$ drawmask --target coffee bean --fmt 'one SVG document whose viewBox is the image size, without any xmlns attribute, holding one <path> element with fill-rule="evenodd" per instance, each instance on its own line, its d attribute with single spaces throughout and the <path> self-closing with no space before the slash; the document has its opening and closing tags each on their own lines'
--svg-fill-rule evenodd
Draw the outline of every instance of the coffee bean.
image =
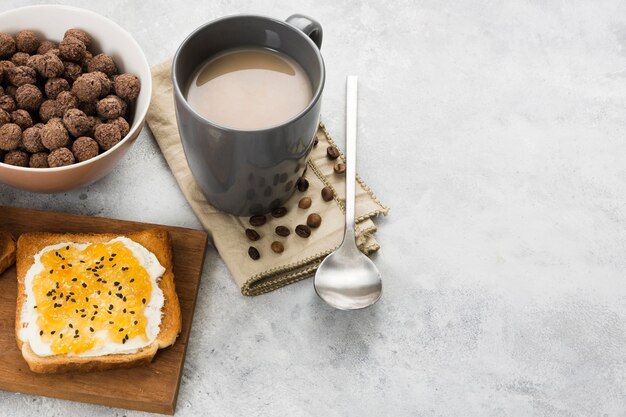
<svg viewBox="0 0 626 417">
<path fill-rule="evenodd" d="M 311 213 L 307 218 L 307 224 L 309 227 L 316 228 L 320 226 L 322 219 L 320 215 L 316 213 Z"/>
<path fill-rule="evenodd" d="M 250 241 L 256 241 L 260 239 L 260 235 L 255 230 L 248 228 L 245 231 L 245 233 L 247 237 Z"/>
<path fill-rule="evenodd" d="M 300 224 L 302 225 L 297 225 L 295 229 L 295 233 L 299 236 L 303 238 L 307 238 L 310 236 L 311 232 L 310 228 L 308 226 L 304 225 Z"/>
<path fill-rule="evenodd" d="M 346 169 L 346 165 L 343 163 L 339 162 L 335 164 L 333 168 L 335 173 L 340 174 L 345 173 Z"/>
<path fill-rule="evenodd" d="M 256 215 L 250 217 L 249 222 L 251 225 L 256 227 L 264 225 L 266 222 L 266 217 L 263 215 Z"/>
<path fill-rule="evenodd" d="M 298 207 L 302 209 L 306 209 L 310 207 L 312 202 L 311 198 L 307 197 L 304 197 L 299 201 L 298 206 Z"/>
<path fill-rule="evenodd" d="M 285 216 L 287 213 L 287 209 L 284 207 L 278 207 L 271 211 L 271 213 L 272 217 L 277 218 L 279 218 Z"/>
<path fill-rule="evenodd" d="M 339 149 L 334 146 L 329 146 L 327 149 L 327 157 L 332 160 L 333 160 L 337 159 L 340 155 Z"/>
<path fill-rule="evenodd" d="M 297 182 L 296 185 L 299 191 L 302 192 L 306 191 L 309 187 L 309 183 L 307 179 L 303 177 L 300 177 Z"/>
<path fill-rule="evenodd" d="M 288 228 L 285 226 L 277 226 L 275 229 L 275 233 L 280 236 L 284 237 L 289 236 L 290 232 L 289 228 Z"/>
<path fill-rule="evenodd" d="M 271 243 L 271 249 L 276 253 L 281 253 L 284 251 L 284 247 L 282 243 L 277 241 L 275 241 Z"/>
<path fill-rule="evenodd" d="M 250 246 L 248 250 L 248 253 L 251 259 L 256 260 L 257 260 L 260 258 L 260 254 L 258 250 L 255 247 L 251 246 Z"/>
<path fill-rule="evenodd" d="M 321 191 L 321 195 L 324 201 L 330 201 L 333 199 L 334 195 L 334 194 L 331 188 L 327 186 L 328 187 L 324 187 Z"/>
</svg>

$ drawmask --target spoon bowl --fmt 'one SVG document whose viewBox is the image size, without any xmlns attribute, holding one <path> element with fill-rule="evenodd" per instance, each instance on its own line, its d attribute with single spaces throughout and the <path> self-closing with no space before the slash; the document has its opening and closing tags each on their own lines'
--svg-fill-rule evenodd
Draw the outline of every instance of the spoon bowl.
<svg viewBox="0 0 626 417">
<path fill-rule="evenodd" d="M 382 282 L 380 273 L 372 261 L 359 250 L 355 241 L 355 193 L 356 171 L 356 138 L 357 116 L 357 76 L 349 76 L 347 81 L 346 128 L 346 224 L 343 242 L 337 250 L 325 258 L 317 269 L 314 281 L 314 286 L 317 293 L 323 300 L 333 307 L 344 310 L 349 310 L 365 308 L 375 303 L 380 297 L 382 293 Z"/>
</svg>

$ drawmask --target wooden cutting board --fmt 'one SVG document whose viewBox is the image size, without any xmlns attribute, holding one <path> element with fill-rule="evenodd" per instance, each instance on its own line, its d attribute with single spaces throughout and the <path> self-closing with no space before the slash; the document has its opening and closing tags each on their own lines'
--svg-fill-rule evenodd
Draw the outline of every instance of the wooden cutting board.
<svg viewBox="0 0 626 417">
<path fill-rule="evenodd" d="M 50 375 L 31 373 L 16 345 L 14 329 L 16 298 L 16 274 L 14 266 L 0 276 L 0 389 L 5 390 L 137 410 L 169 414 L 174 414 L 188 340 L 207 244 L 207 235 L 202 231 L 183 228 L 35 210 L 0 206 L 0 229 L 10 230 L 16 238 L 22 233 L 38 231 L 86 233 L 127 233 L 154 227 L 165 228 L 171 234 L 173 247 L 175 284 L 182 312 L 182 330 L 174 346 L 158 351 L 151 365 L 131 369 L 105 371 L 83 374 L 77 373 Z"/>
</svg>

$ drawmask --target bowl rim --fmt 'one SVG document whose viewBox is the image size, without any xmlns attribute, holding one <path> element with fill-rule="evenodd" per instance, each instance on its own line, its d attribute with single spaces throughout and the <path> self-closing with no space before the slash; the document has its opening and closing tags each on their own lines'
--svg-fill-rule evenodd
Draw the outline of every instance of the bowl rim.
<svg viewBox="0 0 626 417">
<path fill-rule="evenodd" d="M 10 9 L 0 13 L 0 17 L 16 13 L 21 13 L 35 9 L 40 11 L 50 9 L 65 10 L 90 15 L 96 19 L 107 21 L 114 27 L 126 36 L 128 40 L 139 51 L 141 60 L 147 69 L 148 73 L 148 80 L 141 80 L 141 88 L 143 92 L 147 88 L 148 99 L 147 104 L 144 109 L 137 108 L 137 112 L 127 135 L 123 138 L 116 145 L 97 156 L 84 161 L 61 167 L 35 168 L 17 166 L 0 162 L 0 168 L 4 169 L 34 173 L 46 173 L 66 171 L 89 165 L 107 157 L 126 142 L 130 141 L 131 137 L 144 125 L 145 119 L 150 106 L 152 91 L 152 75 L 150 66 L 140 45 L 128 31 L 114 21 L 100 14 L 90 10 L 78 7 L 56 4 L 44 4 L 42 5 L 32 5 Z"/>
</svg>

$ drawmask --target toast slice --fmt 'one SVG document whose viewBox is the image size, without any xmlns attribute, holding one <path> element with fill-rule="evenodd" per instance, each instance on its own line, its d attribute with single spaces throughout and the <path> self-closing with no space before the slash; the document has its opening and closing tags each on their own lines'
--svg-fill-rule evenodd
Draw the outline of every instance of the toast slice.
<svg viewBox="0 0 626 417">
<path fill-rule="evenodd" d="M 15 263 L 16 253 L 16 247 L 15 240 L 10 232 L 0 230 L 0 274 L 1 274 Z"/>
<path fill-rule="evenodd" d="M 119 368 L 127 368 L 149 363 L 159 349 L 172 345 L 180 332 L 182 323 L 179 301 L 175 290 L 171 244 L 171 238 L 167 231 L 160 229 L 152 229 L 141 232 L 126 234 L 66 234 L 44 233 L 27 233 L 20 236 L 17 243 L 17 282 L 18 280 L 16 315 L 16 340 L 24 358 L 33 372 L 42 373 L 85 372 Z M 126 237 L 141 245 L 154 254 L 165 270 L 158 283 L 164 297 L 159 332 L 154 342 L 132 353 L 116 354 L 88 357 L 63 355 L 39 356 L 31 348 L 28 341 L 20 340 L 20 329 L 23 325 L 21 316 L 22 307 L 26 300 L 25 279 L 27 273 L 33 264 L 35 255 L 47 246 L 64 242 L 81 243 L 104 243 L 121 236 Z"/>
</svg>

